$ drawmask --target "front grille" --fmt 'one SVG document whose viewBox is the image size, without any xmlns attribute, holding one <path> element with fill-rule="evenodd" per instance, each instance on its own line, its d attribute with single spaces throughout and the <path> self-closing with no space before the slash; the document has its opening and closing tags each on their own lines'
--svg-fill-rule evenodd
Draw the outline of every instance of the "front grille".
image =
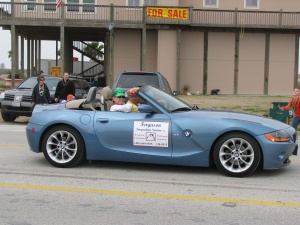
<svg viewBox="0 0 300 225">
<path fill-rule="evenodd" d="M 4 100 L 13 101 L 14 99 L 14 95 L 10 94 L 5 94 Z"/>
<path fill-rule="evenodd" d="M 22 96 L 22 101 L 25 102 L 31 102 L 32 100 L 32 96 Z"/>
<path fill-rule="evenodd" d="M 10 101 L 14 101 L 14 99 L 15 95 L 13 94 L 5 94 L 4 100 Z M 31 102 L 32 100 L 32 96 L 28 96 L 24 95 L 22 97 L 22 102 Z"/>
</svg>

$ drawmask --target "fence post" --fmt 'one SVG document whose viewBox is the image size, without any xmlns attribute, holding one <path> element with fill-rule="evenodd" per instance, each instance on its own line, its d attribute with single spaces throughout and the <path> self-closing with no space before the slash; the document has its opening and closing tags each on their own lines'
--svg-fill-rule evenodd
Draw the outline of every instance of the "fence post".
<svg viewBox="0 0 300 225">
<path fill-rule="evenodd" d="M 280 28 L 282 25 L 282 14 L 283 10 L 281 9 L 280 11 L 278 21 L 279 19 L 278 24 Z"/>
<path fill-rule="evenodd" d="M 238 21 L 238 8 L 235 8 L 235 24 L 237 27 Z"/>
</svg>

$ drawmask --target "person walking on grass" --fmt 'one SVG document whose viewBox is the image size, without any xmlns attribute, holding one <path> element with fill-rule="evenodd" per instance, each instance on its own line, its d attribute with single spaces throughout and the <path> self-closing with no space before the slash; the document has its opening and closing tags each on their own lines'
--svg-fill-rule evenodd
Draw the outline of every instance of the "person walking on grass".
<svg viewBox="0 0 300 225">
<path fill-rule="evenodd" d="M 299 88 L 295 88 L 293 92 L 293 95 L 294 97 L 290 99 L 287 105 L 282 107 L 279 103 L 278 106 L 278 108 L 282 111 L 288 110 L 292 109 L 294 113 L 293 120 L 291 124 L 291 125 L 297 132 L 297 128 L 300 122 L 300 99 L 299 101 L 300 95 L 300 90 Z"/>
</svg>

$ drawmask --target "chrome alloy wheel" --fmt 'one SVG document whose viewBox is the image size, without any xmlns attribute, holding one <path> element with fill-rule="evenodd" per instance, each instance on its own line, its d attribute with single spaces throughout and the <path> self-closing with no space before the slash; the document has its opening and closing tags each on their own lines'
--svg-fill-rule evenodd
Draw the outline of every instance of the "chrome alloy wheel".
<svg viewBox="0 0 300 225">
<path fill-rule="evenodd" d="M 78 150 L 78 145 L 76 139 L 70 132 L 62 130 L 58 130 L 50 135 L 47 140 L 46 145 L 46 150 L 48 154 L 48 155 L 54 162 L 59 163 L 66 163 L 70 161 L 75 157 Z"/>
<path fill-rule="evenodd" d="M 252 166 L 254 159 L 255 154 L 252 146 L 249 142 L 242 138 L 232 138 L 227 140 L 222 144 L 222 145 L 219 152 L 219 156 L 220 162 L 223 166 L 227 170 L 234 173 L 242 172 L 247 170 Z"/>
</svg>

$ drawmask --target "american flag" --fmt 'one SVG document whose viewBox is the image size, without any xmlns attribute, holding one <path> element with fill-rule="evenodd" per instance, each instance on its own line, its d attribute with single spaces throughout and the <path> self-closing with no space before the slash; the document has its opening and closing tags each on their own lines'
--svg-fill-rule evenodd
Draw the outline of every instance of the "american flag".
<svg viewBox="0 0 300 225">
<path fill-rule="evenodd" d="M 56 9 L 57 9 L 61 6 L 62 0 L 57 0 L 56 5 Z"/>
</svg>

